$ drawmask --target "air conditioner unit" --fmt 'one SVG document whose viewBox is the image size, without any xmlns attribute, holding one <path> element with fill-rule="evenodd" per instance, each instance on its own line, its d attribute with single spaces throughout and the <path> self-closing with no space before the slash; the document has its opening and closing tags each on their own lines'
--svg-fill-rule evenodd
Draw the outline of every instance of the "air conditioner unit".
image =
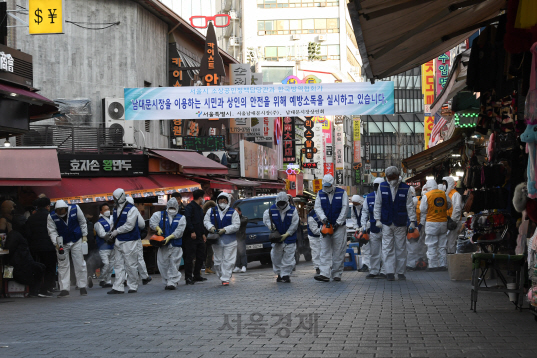
<svg viewBox="0 0 537 358">
<path fill-rule="evenodd" d="M 321 34 L 319 35 L 318 36 L 318 41 L 323 42 L 321 41 L 326 41 L 327 39 L 327 35 L 325 34 Z"/>
<path fill-rule="evenodd" d="M 265 35 L 265 31 L 258 31 L 258 36 L 264 36 Z"/>
<path fill-rule="evenodd" d="M 240 44 L 240 38 L 238 37 L 230 37 L 229 42 L 230 46 L 239 46 Z"/>
<path fill-rule="evenodd" d="M 105 98 L 102 100 L 103 118 L 106 128 L 110 128 L 110 138 L 114 141 L 122 141 L 125 146 L 132 147 L 136 146 L 134 139 L 134 130 L 133 121 L 125 121 L 125 115 L 124 98 Z"/>
<path fill-rule="evenodd" d="M 292 40 L 300 40 L 300 35 L 298 34 L 293 34 L 292 36 Z"/>
</svg>

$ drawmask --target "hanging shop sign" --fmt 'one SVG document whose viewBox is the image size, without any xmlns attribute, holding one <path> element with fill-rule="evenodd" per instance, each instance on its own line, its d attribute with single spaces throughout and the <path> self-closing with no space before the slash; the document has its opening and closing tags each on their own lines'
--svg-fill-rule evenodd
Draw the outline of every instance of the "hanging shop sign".
<svg viewBox="0 0 537 358">
<path fill-rule="evenodd" d="M 249 64 L 230 64 L 230 85 L 250 85 L 251 79 L 251 70 Z"/>
<path fill-rule="evenodd" d="M 439 56 L 436 60 L 436 80 L 435 78 L 436 86 L 436 96 L 439 96 L 445 86 L 446 86 L 449 74 L 450 60 L 450 51 L 449 51 Z"/>
<path fill-rule="evenodd" d="M 343 131 L 343 125 L 339 124 L 338 123 L 335 127 L 335 166 L 336 170 L 343 170 L 344 168 L 344 149 L 345 135 Z"/>
<path fill-rule="evenodd" d="M 343 185 L 343 171 L 341 170 L 337 170 L 336 173 L 335 177 L 336 185 Z"/>
<path fill-rule="evenodd" d="M 63 0 L 29 0 L 28 8 L 29 22 L 29 34 L 59 34 L 63 33 Z"/>
<path fill-rule="evenodd" d="M 276 180 L 278 176 L 277 173 L 277 154 L 276 150 L 244 140 L 240 140 L 241 177 L 246 178 L 252 178 Z"/>
<path fill-rule="evenodd" d="M 361 163 L 356 163 L 353 165 L 353 169 L 352 171 L 354 175 L 354 179 L 355 185 L 361 185 L 362 183 L 361 173 L 362 169 L 361 167 Z"/>
<path fill-rule="evenodd" d="M 333 163 L 333 142 L 332 127 L 333 119 L 329 117 L 323 117 L 314 117 L 314 119 L 322 124 L 322 128 L 323 148 L 324 146 L 323 155 L 323 161 L 326 163 Z"/>
<path fill-rule="evenodd" d="M 329 174 L 333 176 L 334 176 L 334 164 L 332 163 L 324 163 L 324 175 Z"/>
<path fill-rule="evenodd" d="M 304 144 L 304 148 L 302 148 L 302 153 L 305 155 L 306 159 L 310 160 L 314 158 L 314 156 L 318 151 L 313 140 L 315 135 L 314 134 L 314 128 L 315 122 L 310 118 L 306 118 L 305 125 L 304 136 L 306 140 Z"/>
<path fill-rule="evenodd" d="M 268 117 L 341 115 L 394 114 L 394 83 L 390 81 L 379 81 L 373 84 L 363 82 L 349 83 L 323 84 L 238 86 L 227 86 L 215 88 L 193 87 L 145 88 L 124 88 L 124 94 L 127 120 L 155 120 L 185 118 L 232 118 L 270 116 Z M 201 66 L 203 77 L 207 84 L 215 85 L 211 81 L 215 75 L 220 75 L 215 62 L 214 69 L 210 70 L 204 55 Z"/>
<path fill-rule="evenodd" d="M 289 117 L 285 117 L 283 120 L 283 152 L 284 150 L 283 157 L 283 163 L 296 163 L 295 140 L 295 126 L 293 118 Z"/>
<path fill-rule="evenodd" d="M 370 163 L 370 142 L 366 142 L 364 146 L 365 158 L 366 163 Z"/>
<path fill-rule="evenodd" d="M 204 86 L 218 86 L 222 83 L 225 76 L 226 75 L 223 60 L 219 53 L 218 44 L 212 20 L 208 24 L 206 39 L 205 51 L 201 61 L 200 77 L 202 78 Z M 195 114 L 185 113 L 182 117 L 190 118 L 207 118 L 219 117 L 221 116 L 211 115 L 207 117 L 201 117 Z M 211 100 L 216 104 L 217 97 L 213 97 L 208 103 L 208 108 L 211 109 Z M 178 96 L 173 96 L 173 98 L 185 98 L 186 96 L 177 94 Z M 181 117 L 180 115 L 175 115 L 174 118 L 159 118 L 162 119 L 172 119 Z M 183 90 L 179 87 L 174 87 L 173 90 Z M 172 88 L 162 88 L 168 90 L 172 90 Z M 184 92 L 188 93 L 189 89 L 187 88 Z M 162 112 L 167 112 L 167 110 L 159 110 Z M 196 97 L 188 98 L 194 100 Z M 231 116 L 222 116 L 226 118 Z M 158 113 L 158 110 L 153 111 Z"/>
<path fill-rule="evenodd" d="M 302 168 L 305 169 L 317 169 L 317 163 L 313 162 L 304 162 L 306 163 L 302 163 Z"/>
<path fill-rule="evenodd" d="M 360 129 L 360 119 L 354 119 L 353 122 L 353 162 L 356 163 L 361 162 L 361 150 Z"/>
<path fill-rule="evenodd" d="M 316 193 L 322 190 L 322 179 L 314 179 L 313 182 L 313 192 Z"/>
<path fill-rule="evenodd" d="M 315 121 L 314 128 L 315 137 L 319 139 L 315 141 L 316 152 L 313 158 L 313 161 L 318 163 L 318 168 L 313 171 L 314 176 L 318 178 L 322 178 L 324 174 L 325 152 L 325 147 L 323 135 L 322 131 L 323 127 L 323 123 Z"/>
<path fill-rule="evenodd" d="M 193 137 L 187 136 L 182 138 L 183 148 L 198 151 L 207 152 L 211 152 L 220 151 L 225 149 L 225 138 L 222 134 L 218 136 L 203 136 Z"/>
<path fill-rule="evenodd" d="M 435 97 L 434 88 L 435 84 L 434 75 L 434 60 L 432 60 L 422 65 L 421 69 L 422 79 L 422 90 L 424 102 L 424 137 L 425 149 L 429 148 L 430 137 L 434 123 L 434 118 L 430 112 L 430 106 L 434 101 Z"/>
<path fill-rule="evenodd" d="M 259 134 L 254 137 L 254 140 L 257 143 L 272 143 L 274 139 L 274 129 L 275 117 L 261 117 L 259 118 L 252 118 L 252 127 L 253 133 Z M 257 119 L 257 123 L 253 120 Z"/>
<path fill-rule="evenodd" d="M 32 56 L 23 52 L 16 50 L 4 45 L 0 44 L 0 80 L 11 82 L 15 84 L 18 84 L 29 87 L 33 87 L 33 72 L 32 68 L 33 64 Z"/>
<path fill-rule="evenodd" d="M 115 155 L 93 154 L 58 154 L 58 160 L 62 177 L 110 177 L 114 176 L 118 177 L 137 176 L 147 175 L 148 169 L 148 157 L 145 155 Z"/>
</svg>

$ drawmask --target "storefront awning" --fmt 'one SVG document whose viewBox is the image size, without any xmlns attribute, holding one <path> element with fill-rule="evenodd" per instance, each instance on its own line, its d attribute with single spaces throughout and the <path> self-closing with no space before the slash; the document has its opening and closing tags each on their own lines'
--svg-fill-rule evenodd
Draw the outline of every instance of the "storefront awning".
<svg viewBox="0 0 537 358">
<path fill-rule="evenodd" d="M 58 111 L 58 109 L 54 102 L 39 94 L 22 88 L 1 83 L 0 86 L 0 94 L 7 96 L 11 99 L 29 103 L 30 104 L 29 111 L 30 121 L 34 117 L 39 117 L 33 119 L 37 120 L 52 116 L 52 114 Z"/>
<path fill-rule="evenodd" d="M 109 201 L 113 200 L 112 194 L 115 189 L 120 188 L 124 189 L 127 195 L 137 198 L 148 197 L 168 194 L 172 194 L 176 192 L 190 192 L 201 188 L 199 184 L 178 175 L 154 175 L 145 177 L 109 177 L 87 178 L 65 178 L 61 181 L 61 185 L 56 187 L 45 187 L 37 186 L 33 187 L 34 192 L 39 193 L 45 193 L 53 202 L 62 199 L 71 204 L 99 202 Z"/>
<path fill-rule="evenodd" d="M 194 151 L 188 150 L 159 150 L 153 149 L 151 153 L 169 160 L 179 165 L 180 167 L 180 172 L 185 174 L 202 175 L 213 174 L 227 175 L 229 171 L 227 167 L 212 160 Z"/>
<path fill-rule="evenodd" d="M 421 65 L 461 43 L 479 28 L 487 25 L 494 21 L 506 4 L 505 0 L 356 0 L 348 3 L 349 12 L 363 63 L 363 70 L 369 79 L 382 79 L 405 71 Z"/>
<path fill-rule="evenodd" d="M 0 148 L 0 186 L 33 186 L 37 185 L 46 187 L 60 184 L 61 180 L 60 170 L 56 150 L 55 148 Z"/>
<path fill-rule="evenodd" d="M 431 106 L 431 112 L 433 115 L 439 111 L 444 103 L 445 103 L 466 87 L 466 82 L 468 65 L 471 49 L 469 49 L 458 55 L 455 60 L 452 68 L 449 74 L 448 82 Z"/>
<path fill-rule="evenodd" d="M 402 162 L 405 169 L 411 169 L 415 173 L 419 174 L 425 170 L 430 169 L 439 164 L 449 157 L 450 157 L 453 151 L 463 144 L 462 135 L 459 134 L 452 138 L 435 146 L 415 155 L 403 160 Z"/>
<path fill-rule="evenodd" d="M 260 181 L 260 186 L 256 187 L 258 189 L 275 189 L 284 190 L 286 185 L 285 184 L 285 183 L 276 182 L 272 182 Z"/>
</svg>

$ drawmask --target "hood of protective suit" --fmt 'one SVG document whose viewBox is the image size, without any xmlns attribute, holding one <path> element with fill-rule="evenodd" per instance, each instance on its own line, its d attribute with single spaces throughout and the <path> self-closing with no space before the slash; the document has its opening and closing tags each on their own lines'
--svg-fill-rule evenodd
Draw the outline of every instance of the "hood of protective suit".
<svg viewBox="0 0 537 358">
<path fill-rule="evenodd" d="M 427 191 L 431 191 L 432 190 L 438 189 L 438 186 L 435 180 L 433 179 L 429 179 L 431 180 L 427 180 L 426 185 L 425 183 L 424 190 L 426 187 Z"/>
<path fill-rule="evenodd" d="M 400 174 L 400 172 L 398 168 L 394 166 L 389 166 L 391 167 L 386 168 L 385 173 L 386 177 L 393 175 L 395 175 L 399 176 Z"/>
<path fill-rule="evenodd" d="M 173 208 L 177 210 L 177 212 L 179 208 L 179 204 L 176 198 L 172 198 L 168 201 L 167 206 L 167 210 L 171 208 Z"/>
<path fill-rule="evenodd" d="M 68 208 L 68 207 L 67 203 L 63 200 L 58 200 L 55 205 L 55 210 L 57 209 L 64 208 Z"/>
<path fill-rule="evenodd" d="M 121 206 L 126 202 L 126 196 L 124 190 L 120 188 L 117 188 L 113 193 L 114 200 Z"/>
<path fill-rule="evenodd" d="M 333 186 L 334 184 L 334 177 L 332 175 L 328 174 L 326 174 L 323 178 L 322 183 L 323 187 L 328 186 Z"/>
<path fill-rule="evenodd" d="M 449 177 L 443 177 L 442 180 L 445 180 L 447 183 L 446 193 L 448 193 L 452 191 L 452 189 L 454 189 L 456 184 L 454 179 L 453 178 L 448 176 Z"/>
<path fill-rule="evenodd" d="M 226 193 L 223 192 L 219 194 L 217 198 L 217 205 L 220 211 L 224 212 L 228 210 L 230 206 L 231 200 L 230 195 Z M 225 208 L 223 209 L 221 208 L 219 202 L 218 204 L 220 198 L 226 198 L 227 200 L 227 204 Z M 287 201 L 287 196 L 286 199 Z"/>
<path fill-rule="evenodd" d="M 364 198 L 362 196 L 358 195 L 353 195 L 351 200 L 352 200 L 353 203 L 360 203 L 358 204 L 362 205 L 364 201 Z"/>
<path fill-rule="evenodd" d="M 276 200 L 276 206 L 277 206 L 279 210 L 285 210 L 289 208 L 287 193 L 283 192 L 279 192 L 277 195 Z M 277 204 L 277 203 L 281 201 L 283 201 L 287 203 L 287 205 L 284 209 L 280 209 Z"/>
<path fill-rule="evenodd" d="M 127 202 L 133 205 L 134 205 L 134 201 L 132 197 L 127 197 L 126 200 Z"/>
<path fill-rule="evenodd" d="M 379 184 L 379 185 L 386 180 L 382 177 L 378 177 L 374 180 L 373 184 Z"/>
</svg>

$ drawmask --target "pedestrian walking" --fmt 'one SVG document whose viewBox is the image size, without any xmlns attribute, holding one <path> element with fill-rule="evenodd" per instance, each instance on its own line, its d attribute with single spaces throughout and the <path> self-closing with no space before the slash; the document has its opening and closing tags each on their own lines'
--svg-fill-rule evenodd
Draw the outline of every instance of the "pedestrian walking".
<svg viewBox="0 0 537 358">
<path fill-rule="evenodd" d="M 237 273 L 240 272 L 245 273 L 247 270 L 247 265 L 246 242 L 246 229 L 248 222 L 248 218 L 242 214 L 240 207 L 236 207 L 235 209 L 239 215 L 240 221 L 240 226 L 239 230 L 236 235 L 237 237 L 237 256 L 235 264 L 235 268 L 233 269 L 233 273 Z"/>
<path fill-rule="evenodd" d="M 379 186 L 375 199 L 374 210 L 374 216 L 377 228 L 382 228 L 382 249 L 386 275 L 388 281 L 394 281 L 396 272 L 399 280 L 406 280 L 406 270 L 407 252 L 406 247 L 407 235 L 407 224 L 410 220 L 409 230 L 413 230 L 417 226 L 416 221 L 416 215 L 411 192 L 408 185 L 402 182 L 399 169 L 392 165 L 385 170 L 385 174 L 387 181 L 382 182 Z"/>
<path fill-rule="evenodd" d="M 186 227 L 186 219 L 183 215 L 179 214 L 179 204 L 175 198 L 172 198 L 168 201 L 166 210 L 155 212 L 150 219 L 150 228 L 158 233 L 156 234 L 165 237 L 165 245 L 158 248 L 157 259 L 157 264 L 166 290 L 175 290 L 181 279 L 181 274 L 179 269 L 183 255 L 182 242 L 183 233 Z"/>
<path fill-rule="evenodd" d="M 204 224 L 206 229 L 212 233 L 218 233 L 220 237 L 217 244 L 213 244 L 214 260 L 214 267 L 216 274 L 220 279 L 223 286 L 228 286 L 232 275 L 232 271 L 236 261 L 237 249 L 237 239 L 236 234 L 240 227 L 240 218 L 238 213 L 230 207 L 231 202 L 230 197 L 227 193 L 221 192 L 217 198 L 217 206 L 207 211 L 204 218 Z"/>
<path fill-rule="evenodd" d="M 113 192 L 113 196 L 115 203 L 115 207 L 112 214 L 112 228 L 106 237 L 106 241 L 110 243 L 114 242 L 114 266 L 116 278 L 112 289 L 106 293 L 111 294 L 124 294 L 124 282 L 127 281 L 128 293 L 136 293 L 138 288 L 138 272 L 137 272 L 139 253 L 137 244 L 140 238 L 139 229 L 139 213 L 136 207 L 132 204 L 127 202 L 127 198 L 123 189 L 119 188 Z"/>
<path fill-rule="evenodd" d="M 202 207 L 204 203 L 204 191 L 200 189 L 193 192 L 193 200 L 185 207 L 186 227 L 183 237 L 182 248 L 183 246 L 184 260 L 185 280 L 187 285 L 192 285 L 196 282 L 206 281 L 207 279 L 201 276 L 201 271 L 202 265 L 206 257 L 205 243 L 206 239 L 206 230 L 204 226 L 204 215 Z"/>
<path fill-rule="evenodd" d="M 47 227 L 47 222 L 50 212 L 50 199 L 45 197 L 36 199 L 36 211 L 28 219 L 25 224 L 24 231 L 24 235 L 27 239 L 29 248 L 34 261 L 41 263 L 45 266 L 43 277 L 44 281 L 39 293 L 49 297 L 56 287 L 56 268 L 57 264 L 56 247 L 52 244 Z"/>
<path fill-rule="evenodd" d="M 52 243 L 56 246 L 57 251 L 62 245 L 65 253 L 65 259 L 58 261 L 58 274 L 61 293 L 57 296 L 61 298 L 69 296 L 70 286 L 70 262 L 72 259 L 76 279 L 76 283 L 80 290 L 80 295 L 87 295 L 87 270 L 82 251 L 82 242 L 87 242 L 87 230 L 86 219 L 82 211 L 78 205 L 68 205 L 62 200 L 58 200 L 55 205 L 55 209 L 50 214 L 47 219 L 47 229 Z"/>
<path fill-rule="evenodd" d="M 94 226 L 96 233 L 96 241 L 103 266 L 100 271 L 99 285 L 104 288 L 108 288 L 112 287 L 111 277 L 114 267 L 114 244 L 105 241 L 106 236 L 110 231 L 112 227 L 110 208 L 108 204 L 102 204 L 100 207 L 100 213 L 98 221 Z"/>
<path fill-rule="evenodd" d="M 348 197 L 346 191 L 340 188 L 334 188 L 334 179 L 332 175 L 328 174 L 323 177 L 323 189 L 319 191 L 315 203 L 315 211 L 324 226 L 330 225 L 334 233 L 329 234 L 325 234 L 321 232 L 320 273 L 314 277 L 317 281 L 329 282 L 331 277 L 335 281 L 341 281 L 344 264 L 345 253 L 347 245 L 346 234 L 346 218 L 348 206 Z"/>
<path fill-rule="evenodd" d="M 291 283 L 290 276 L 296 263 L 295 257 L 297 236 L 297 230 L 299 223 L 299 216 L 296 207 L 289 205 L 289 201 L 285 192 L 278 192 L 276 199 L 276 203 L 264 212 L 263 218 L 263 222 L 267 228 L 273 232 L 277 232 L 281 235 L 281 239 L 279 243 L 272 243 L 271 257 L 274 273 L 278 275 L 276 282 Z"/>
</svg>

